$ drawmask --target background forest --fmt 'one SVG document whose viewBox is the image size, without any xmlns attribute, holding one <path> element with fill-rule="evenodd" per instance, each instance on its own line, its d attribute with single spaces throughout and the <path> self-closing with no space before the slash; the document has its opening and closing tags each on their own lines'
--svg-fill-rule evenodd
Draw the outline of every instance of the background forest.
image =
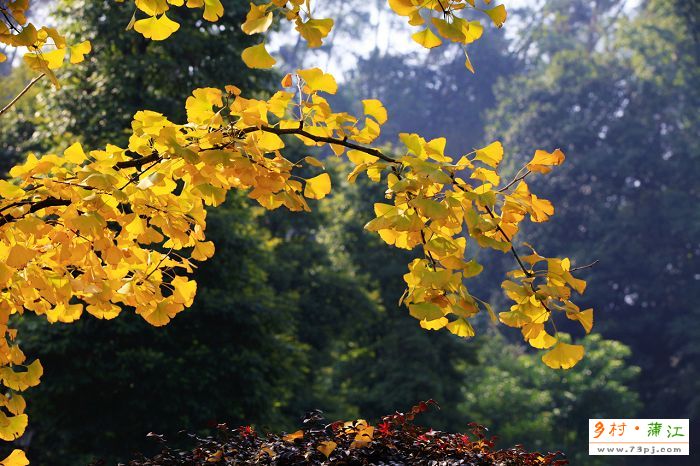
<svg viewBox="0 0 700 466">
<path fill-rule="evenodd" d="M 87 316 L 72 325 L 50 324 L 35 316 L 23 317 L 24 352 L 41 359 L 47 369 L 41 386 L 27 392 L 31 424 L 22 441 L 36 464 L 77 465 L 102 457 L 110 464 L 154 447 L 145 434 L 153 430 L 176 440 L 179 429 L 204 430 L 218 423 L 253 424 L 260 430 L 291 430 L 306 411 L 319 407 L 332 419 L 374 418 L 432 397 L 443 407 L 422 419 L 436 428 L 462 430 L 471 420 L 486 425 L 507 444 L 520 443 L 531 449 L 565 450 L 574 465 L 644 464 L 621 457 L 587 457 L 587 420 L 592 417 L 691 418 L 691 441 L 698 452 L 700 403 L 700 209 L 700 66 L 699 6 L 696 2 L 680 0 L 555 0 L 513 3 L 506 29 L 486 34 L 469 52 L 478 73 L 466 73 L 460 48 L 443 47 L 427 53 L 408 47 L 409 32 L 383 16 L 385 0 L 326 0 L 324 7 L 341 19 L 327 44 L 315 53 L 279 37 L 273 41 L 289 70 L 304 65 L 330 66 L 346 84 L 332 102 L 340 111 L 363 98 L 382 99 L 390 115 L 382 137 L 391 142 L 398 132 L 421 131 L 425 137 L 447 136 L 449 152 L 463 153 L 500 138 L 515 168 L 528 159 L 532 148 L 562 148 L 568 163 L 535 188 L 558 207 L 552 221 L 524 234 L 545 253 L 564 252 L 581 264 L 601 259 L 586 275 L 588 290 L 580 306 L 597 308 L 595 334 L 584 339 L 588 356 L 571 371 L 551 371 L 518 342 L 517 331 L 482 320 L 480 336 L 466 341 L 444 332 L 426 332 L 398 305 L 408 253 L 389 248 L 363 229 L 382 190 L 367 183 L 348 184 L 338 161 L 326 161 L 336 172 L 333 195 L 310 213 L 264 212 L 233 192 L 224 207 L 210 211 L 208 224 L 218 253 L 195 273 L 201 287 L 193 307 L 162 329 L 126 313 L 111 323 Z M 239 59 L 241 50 L 253 42 L 238 28 L 248 8 L 247 2 L 225 1 L 225 18 L 211 25 L 185 13 L 176 19 L 183 27 L 169 42 L 151 42 L 124 30 L 133 11 L 114 0 L 45 1 L 38 13 L 78 37 L 91 40 L 94 51 L 86 63 L 64 70 L 58 92 L 38 85 L 0 120 L 0 169 L 5 173 L 29 152 L 57 151 L 78 139 L 87 147 L 126 143 L 131 116 L 139 109 L 156 110 L 176 121 L 184 121 L 184 101 L 193 88 L 234 84 L 263 95 L 276 87 L 281 75 L 248 70 Z M 499 274 L 511 259 L 495 252 L 479 258 L 489 271 L 478 278 L 479 295 L 502 304 Z M 9 61 L 0 64 L 0 100 L 6 102 L 29 81 L 29 72 Z M 699 464 L 692 456 L 669 464 Z M 310 154 L 299 146 L 299 158 Z"/>
</svg>

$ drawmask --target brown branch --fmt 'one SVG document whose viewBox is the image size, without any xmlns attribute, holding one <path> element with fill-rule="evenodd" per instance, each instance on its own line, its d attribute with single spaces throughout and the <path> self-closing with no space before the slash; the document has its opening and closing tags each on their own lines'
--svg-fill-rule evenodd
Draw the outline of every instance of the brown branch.
<svg viewBox="0 0 700 466">
<path fill-rule="evenodd" d="M 523 175 L 517 176 L 510 182 L 505 186 L 497 191 L 498 192 L 500 193 L 506 191 L 516 183 L 524 179 L 530 174 L 533 173 L 529 170 L 527 170 Z"/>
<path fill-rule="evenodd" d="M 568 271 L 571 272 L 581 270 L 592 267 L 599 263 L 599 260 L 596 259 L 596 260 L 589 264 L 582 266 L 572 268 Z"/>
<path fill-rule="evenodd" d="M 527 277 L 532 277 L 532 273 L 526 269 L 513 244 L 512 240 L 505 232 L 501 227 L 501 226 L 497 224 L 496 227 L 501 234 L 505 240 L 511 244 L 510 250 L 520 267 Z M 497 218 L 493 212 L 488 206 L 484 206 L 489 215 L 494 219 Z"/>
<path fill-rule="evenodd" d="M 314 141 L 343 146 L 347 148 L 360 151 L 376 157 L 389 163 L 398 164 L 398 161 L 386 155 L 379 150 L 374 148 L 364 146 L 351 142 L 346 139 L 339 139 L 330 137 L 318 136 L 308 132 L 302 128 L 278 128 L 264 125 L 260 127 L 253 127 L 245 128 L 239 131 L 242 135 L 257 131 L 261 131 L 271 133 L 278 135 L 296 135 L 305 137 Z"/>
<path fill-rule="evenodd" d="M 30 88 L 46 75 L 42 73 L 27 84 L 28 85 L 4 107 L 0 111 L 0 116 L 6 112 L 25 94 L 30 90 Z"/>
<path fill-rule="evenodd" d="M 139 168 L 144 165 L 153 162 L 160 161 L 160 154 L 155 152 L 152 154 L 144 157 L 140 157 L 125 161 L 117 162 L 113 167 L 118 170 L 128 168 Z"/>
<path fill-rule="evenodd" d="M 280 128 L 264 125 L 260 127 L 250 127 L 236 130 L 236 134 L 243 135 L 258 131 L 276 134 L 280 136 L 285 135 L 294 135 L 301 136 L 319 142 L 337 145 L 362 152 L 376 157 L 389 163 L 395 164 L 399 164 L 400 162 L 388 156 L 379 150 L 348 141 L 347 138 L 340 139 L 336 138 L 315 135 L 305 130 L 300 123 L 299 127 L 293 128 Z M 150 155 L 116 163 L 113 167 L 118 170 L 128 168 L 139 168 L 144 165 L 153 162 L 159 161 L 162 157 L 156 152 Z M 225 147 L 229 144 L 223 146 L 210 149 L 216 149 Z"/>
<path fill-rule="evenodd" d="M 19 220 L 28 214 L 33 213 L 45 208 L 57 206 L 66 206 L 70 205 L 71 201 L 67 199 L 61 199 L 53 197 L 49 197 L 36 202 L 31 205 L 28 211 L 23 214 L 19 217 L 15 217 L 8 215 L 4 215 L 0 216 L 0 227 L 8 223 Z"/>
<path fill-rule="evenodd" d="M 433 256 L 432 256 L 431 252 L 426 249 L 427 243 L 423 228 L 422 230 L 421 228 L 420 234 L 421 238 L 421 243 L 422 241 L 424 251 L 428 257 L 433 269 L 433 270 L 437 270 L 437 262 Z"/>
<path fill-rule="evenodd" d="M 438 4 L 441 9 L 443 13 L 443 17 L 447 17 L 448 16 L 450 12 L 449 13 L 443 5 L 441 1 L 442 0 L 438 0 Z"/>
</svg>

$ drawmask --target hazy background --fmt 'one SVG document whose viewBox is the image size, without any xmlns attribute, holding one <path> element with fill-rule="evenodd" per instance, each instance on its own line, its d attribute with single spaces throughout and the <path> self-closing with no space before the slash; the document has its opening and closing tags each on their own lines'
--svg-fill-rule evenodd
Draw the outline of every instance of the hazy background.
<svg viewBox="0 0 700 466">
<path fill-rule="evenodd" d="M 506 2 L 510 16 L 503 30 L 490 29 L 468 50 L 477 74 L 467 72 L 460 48 L 446 46 L 426 53 L 412 44 L 408 27 L 390 13 L 384 0 L 324 0 L 321 11 L 337 19 L 335 31 L 322 49 L 310 51 L 283 27 L 271 38 L 279 64 L 276 72 L 251 72 L 240 63 L 240 50 L 255 41 L 239 32 L 248 5 L 238 0 L 225 1 L 226 16 L 216 25 L 201 22 L 191 10 L 175 14 L 182 28 L 168 40 L 157 44 L 124 29 L 133 11 L 130 2 L 65 0 L 44 2 L 36 15 L 76 37 L 92 40 L 94 51 L 87 63 L 61 71 L 61 91 L 37 87 L 0 121 L 0 154 L 3 172 L 29 152 L 58 151 L 77 139 L 90 148 L 127 143 L 130 118 L 139 108 L 161 111 L 177 122 L 184 120 L 184 100 L 195 87 L 236 84 L 250 95 L 269 95 L 283 74 L 300 66 L 318 66 L 335 71 L 343 85 L 332 101 L 336 110 L 358 111 L 360 98 L 380 98 L 390 111 L 382 141 L 391 143 L 398 132 L 417 132 L 426 137 L 447 136 L 449 155 L 459 156 L 499 138 L 506 148 L 507 170 L 514 171 L 538 149 L 562 148 L 568 160 L 550 176 L 532 180 L 532 190 L 554 202 L 558 212 L 548 224 L 527 227 L 521 236 L 547 255 L 568 255 L 579 266 L 599 258 L 600 264 L 582 274 L 589 286 L 579 305 L 596 308 L 595 335 L 585 338 L 587 359 L 568 372 L 553 372 L 539 361 L 540 354 L 521 346 L 518 330 L 479 321 L 479 337 L 464 341 L 446 333 L 424 331 L 398 302 L 410 253 L 393 250 L 362 229 L 384 189 L 365 180 L 348 186 L 342 162 L 327 160 L 334 171 L 334 197 L 315 204 L 313 214 L 264 213 L 233 193 L 224 207 L 211 211 L 208 224 L 218 254 L 196 272 L 201 287 L 194 306 L 163 329 L 154 329 L 127 310 L 114 322 L 99 321 L 89 316 L 72 325 L 49 325 L 41 319 L 24 317 L 24 352 L 42 359 L 46 372 L 41 385 L 27 393 L 31 423 L 22 440 L 36 464 L 75 465 L 103 457 L 109 465 L 155 447 L 144 435 L 152 430 L 179 440 L 178 430 L 203 431 L 219 422 L 254 424 L 258 429 L 293 430 L 306 410 L 320 408 L 331 418 L 375 418 L 432 397 L 443 407 L 422 420 L 437 429 L 464 430 L 469 421 L 483 423 L 499 436 L 503 446 L 521 443 L 531 449 L 566 451 L 574 465 L 660 465 L 660 456 L 646 461 L 587 456 L 587 419 L 594 417 L 691 418 L 693 452 L 698 450 L 700 319 L 700 214 L 698 208 L 700 84 L 697 1 L 560 0 Z M 490 297 L 497 311 L 507 310 L 499 286 L 512 258 L 499 253 L 479 252 L 478 259 L 488 270 L 468 287 L 480 297 Z M 1 63 L 0 101 L 7 102 L 31 78 L 26 69 Z M 663 458 L 664 464 L 698 464 L 697 458 Z M 564 327 L 579 339 L 579 327 Z M 299 156 L 308 155 L 307 148 L 294 147 Z"/>
</svg>

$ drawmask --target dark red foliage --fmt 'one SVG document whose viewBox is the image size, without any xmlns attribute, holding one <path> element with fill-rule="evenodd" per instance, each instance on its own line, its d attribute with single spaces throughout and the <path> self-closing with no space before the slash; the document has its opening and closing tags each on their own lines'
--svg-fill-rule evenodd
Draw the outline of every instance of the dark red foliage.
<svg viewBox="0 0 700 466">
<path fill-rule="evenodd" d="M 495 437 L 486 437 L 484 427 L 471 423 L 468 433 L 445 433 L 414 424 L 415 416 L 438 404 L 430 400 L 419 404 L 406 413 L 399 412 L 384 417 L 374 428 L 371 441 L 363 446 L 352 445 L 357 438 L 356 423 L 351 425 L 341 422 L 325 423 L 319 411 L 308 414 L 303 421 L 302 436 L 260 435 L 250 425 L 232 429 L 222 424 L 218 425 L 216 435 L 204 438 L 193 435 L 188 435 L 196 444 L 195 448 L 183 451 L 168 447 L 167 441 L 163 436 L 151 434 L 154 439 L 162 444 L 162 452 L 151 458 L 140 457 L 129 462 L 128 466 L 202 466 L 259 464 L 264 465 L 376 465 L 380 466 L 419 465 L 443 466 L 454 465 L 487 466 L 562 466 L 568 464 L 561 452 L 543 454 L 525 451 L 522 445 L 500 450 L 495 448 Z M 327 457 L 318 447 L 329 440 L 337 444 Z"/>
</svg>

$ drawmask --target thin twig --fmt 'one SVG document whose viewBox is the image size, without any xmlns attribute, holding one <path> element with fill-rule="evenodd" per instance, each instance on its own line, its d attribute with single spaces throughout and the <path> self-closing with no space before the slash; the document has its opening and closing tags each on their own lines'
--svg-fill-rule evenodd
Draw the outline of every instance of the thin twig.
<svg viewBox="0 0 700 466">
<path fill-rule="evenodd" d="M 516 177 L 510 182 L 505 186 L 497 191 L 498 192 L 500 193 L 506 191 L 516 183 L 526 178 L 531 172 L 532 171 L 528 170 L 522 175 L 516 175 Z M 522 169 L 517 173 L 519 174 Z"/>
<path fill-rule="evenodd" d="M 589 264 L 582 266 L 572 268 L 568 271 L 571 272 L 593 267 L 600 262 L 599 261 L 597 258 L 596 260 Z"/>
<path fill-rule="evenodd" d="M 27 84 L 27 86 L 16 96 L 0 111 L 0 116 L 10 109 L 21 97 L 29 91 L 32 86 L 46 75 L 42 73 Z"/>
<path fill-rule="evenodd" d="M 525 266 L 516 250 L 511 238 L 507 235 L 500 225 L 496 224 L 496 228 L 501 234 L 505 240 L 511 244 L 510 250 L 512 254 L 518 263 L 520 267 L 527 277 L 532 277 L 532 272 L 528 270 Z M 497 219 L 496 215 L 493 213 L 492 209 L 485 205 L 484 207 L 493 220 Z"/>
</svg>

